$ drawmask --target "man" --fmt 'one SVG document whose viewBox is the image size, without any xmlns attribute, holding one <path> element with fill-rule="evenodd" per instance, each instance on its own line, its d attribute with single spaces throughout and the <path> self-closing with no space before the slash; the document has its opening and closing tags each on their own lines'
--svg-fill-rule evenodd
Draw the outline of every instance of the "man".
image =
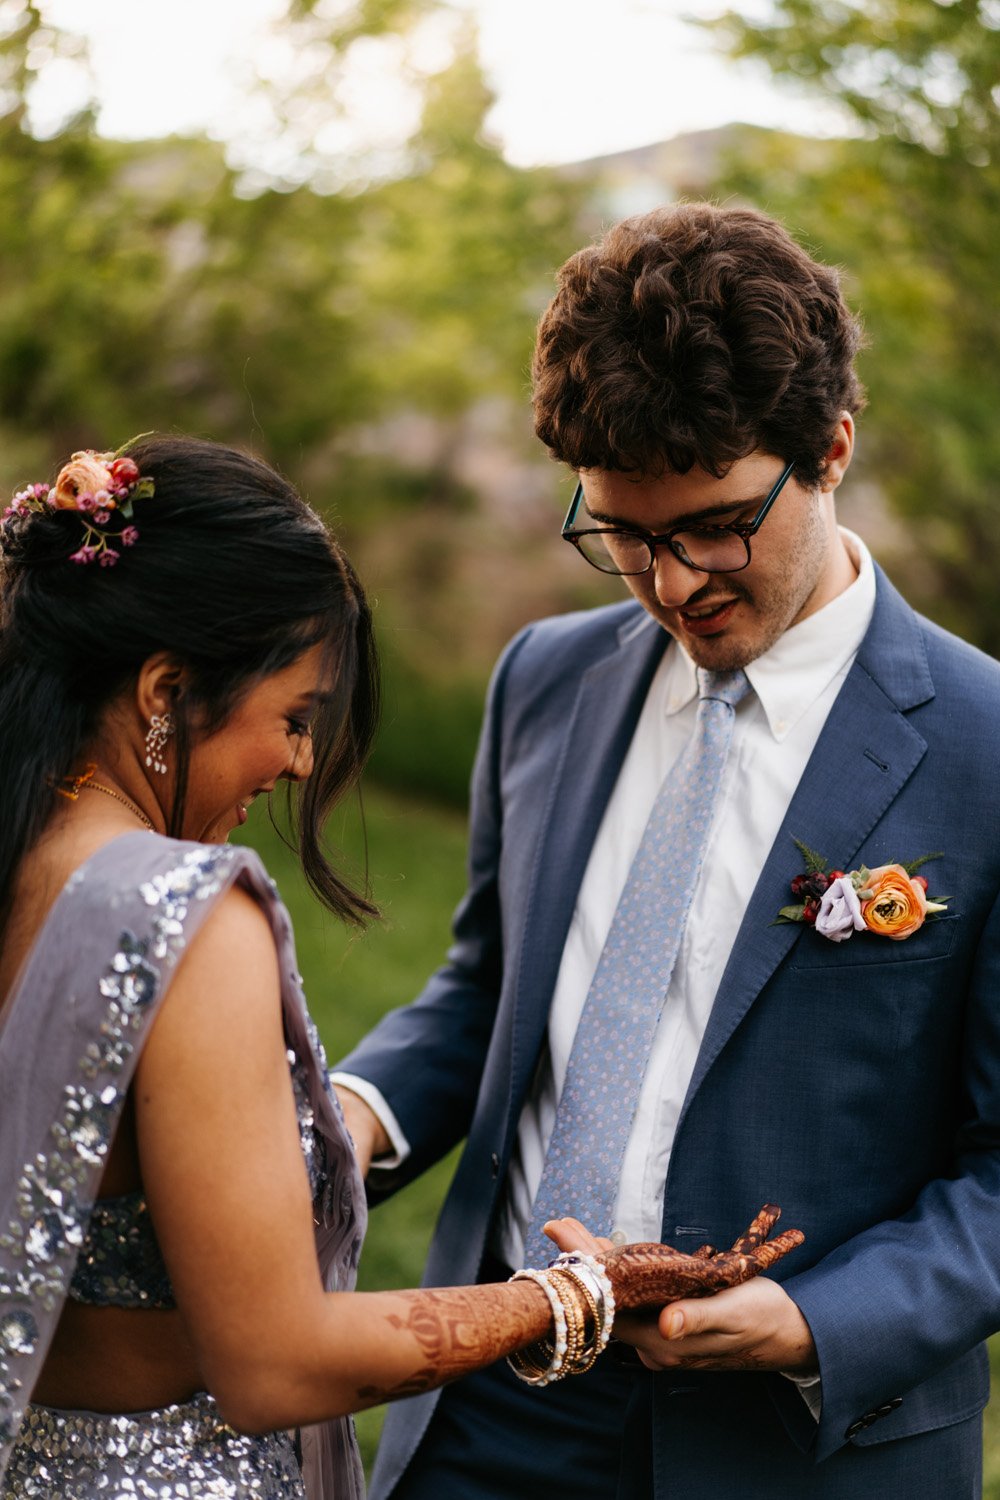
<svg viewBox="0 0 1000 1500">
<path fill-rule="evenodd" d="M 980 1495 L 981 1414 L 989 1389 L 983 1338 L 1000 1325 L 1000 1031 L 995 749 L 1000 723 L 1000 667 L 913 614 L 834 514 L 834 495 L 849 467 L 861 394 L 852 366 L 860 335 L 836 281 L 765 215 L 694 204 L 627 221 L 568 262 L 540 327 L 534 365 L 537 432 L 582 481 L 563 530 L 590 562 L 624 576 L 633 601 L 529 626 L 508 649 L 495 674 L 474 778 L 469 883 L 448 960 L 414 1005 L 390 1015 L 342 1066 L 343 1101 L 362 1156 L 382 1155 L 372 1194 L 391 1191 L 469 1135 L 427 1264 L 430 1285 L 493 1278 L 543 1253 L 542 1221 L 573 1213 L 598 1234 L 667 1241 L 683 1250 L 729 1241 L 767 1199 L 807 1238 L 767 1279 L 665 1309 L 657 1324 L 636 1328 L 588 1374 L 535 1392 L 500 1365 L 435 1397 L 422 1395 L 390 1412 L 373 1488 L 375 1500 L 481 1500 L 504 1496 L 824 1498 Z M 774 920 L 785 905 L 810 918 L 834 873 L 905 864 L 941 851 L 925 872 L 947 907 L 926 921 L 913 879 L 879 908 L 896 940 L 857 928 L 851 899 L 819 923 Z M 812 881 L 800 844 L 820 853 L 830 873 Z"/>
</svg>

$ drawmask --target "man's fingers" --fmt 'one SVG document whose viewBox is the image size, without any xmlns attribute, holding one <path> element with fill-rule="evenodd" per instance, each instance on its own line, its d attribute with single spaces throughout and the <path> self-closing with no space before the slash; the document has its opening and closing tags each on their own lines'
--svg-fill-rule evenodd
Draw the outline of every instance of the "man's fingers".
<svg viewBox="0 0 1000 1500">
<path fill-rule="evenodd" d="M 612 1242 L 608 1239 L 594 1236 L 578 1219 L 566 1217 L 550 1221 L 543 1226 L 544 1232 L 555 1244 L 560 1251 L 577 1251 L 587 1254 L 599 1254 L 612 1248 Z"/>
</svg>

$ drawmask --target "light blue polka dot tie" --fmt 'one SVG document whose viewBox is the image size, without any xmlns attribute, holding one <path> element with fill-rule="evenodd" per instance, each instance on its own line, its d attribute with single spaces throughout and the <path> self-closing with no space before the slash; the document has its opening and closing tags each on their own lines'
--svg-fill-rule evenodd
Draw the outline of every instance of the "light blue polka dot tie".
<svg viewBox="0 0 1000 1500">
<path fill-rule="evenodd" d="M 577 1028 L 525 1245 L 525 1265 L 544 1266 L 556 1252 L 541 1227 L 549 1219 L 572 1214 L 596 1234 L 610 1235 L 625 1150 L 651 1046 L 675 964 L 731 744 L 737 703 L 752 689 L 744 672 L 715 673 L 698 669 L 699 703 L 693 737 L 661 786 L 617 906 Z"/>
</svg>

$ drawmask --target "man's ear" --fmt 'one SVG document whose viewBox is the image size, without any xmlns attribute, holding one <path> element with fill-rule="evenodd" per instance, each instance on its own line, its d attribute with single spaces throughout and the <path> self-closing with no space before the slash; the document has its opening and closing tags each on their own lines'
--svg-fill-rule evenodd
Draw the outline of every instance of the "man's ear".
<svg viewBox="0 0 1000 1500">
<path fill-rule="evenodd" d="M 854 445 L 854 423 L 851 414 L 845 411 L 841 413 L 833 438 L 824 459 L 824 466 L 819 485 L 821 492 L 832 493 L 840 484 L 851 461 Z"/>
<path fill-rule="evenodd" d="M 162 716 L 174 707 L 186 684 L 187 671 L 169 652 L 159 652 L 148 658 L 140 668 L 135 689 L 135 699 L 137 710 L 143 722 L 147 723 L 154 714 Z"/>
</svg>

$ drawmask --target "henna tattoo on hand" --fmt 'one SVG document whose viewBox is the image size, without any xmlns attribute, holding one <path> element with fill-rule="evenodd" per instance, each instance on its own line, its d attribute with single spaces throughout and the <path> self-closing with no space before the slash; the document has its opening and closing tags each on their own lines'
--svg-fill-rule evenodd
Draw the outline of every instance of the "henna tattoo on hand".
<svg viewBox="0 0 1000 1500">
<path fill-rule="evenodd" d="M 613 1285 L 617 1306 L 622 1310 L 666 1303 L 683 1298 L 707 1296 L 749 1280 L 775 1263 L 805 1240 L 800 1230 L 789 1229 L 768 1240 L 768 1236 L 780 1216 L 780 1208 L 766 1204 L 728 1252 L 716 1252 L 707 1244 L 690 1255 L 663 1244 L 631 1244 L 606 1252 L 602 1258 Z"/>
</svg>

